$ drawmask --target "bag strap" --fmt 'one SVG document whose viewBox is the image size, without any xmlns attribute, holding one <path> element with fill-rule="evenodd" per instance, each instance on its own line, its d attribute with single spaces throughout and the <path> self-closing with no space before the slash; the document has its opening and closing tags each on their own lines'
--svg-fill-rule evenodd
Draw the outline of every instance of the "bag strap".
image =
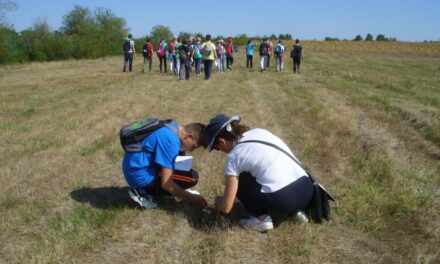
<svg viewBox="0 0 440 264">
<path fill-rule="evenodd" d="M 335 198 L 320 184 L 319 184 L 308 170 L 308 169 L 302 166 L 298 160 L 297 160 L 285 150 L 280 147 L 279 146 L 269 142 L 257 140 L 245 140 L 247 141 L 242 141 L 237 144 L 237 145 L 243 143 L 258 143 L 270 146 L 280 151 L 285 154 L 289 157 L 297 164 L 303 169 L 310 178 L 313 184 L 319 186 L 325 193 L 328 197 L 329 200 L 335 201 Z"/>
<path fill-rule="evenodd" d="M 308 170 L 302 166 L 300 162 L 291 155 L 289 155 L 291 154 L 280 147 L 272 143 L 266 141 L 258 140 L 245 140 L 247 141 L 242 141 L 237 144 L 237 145 L 243 143 L 259 143 L 265 145 L 270 146 L 277 149 L 285 154 L 290 158 L 307 173 L 307 175 L 311 177 L 311 176 Z"/>
</svg>

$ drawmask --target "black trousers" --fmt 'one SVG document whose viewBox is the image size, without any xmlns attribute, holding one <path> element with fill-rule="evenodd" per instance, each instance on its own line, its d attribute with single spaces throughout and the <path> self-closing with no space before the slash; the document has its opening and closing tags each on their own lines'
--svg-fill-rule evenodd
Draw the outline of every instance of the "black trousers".
<svg viewBox="0 0 440 264">
<path fill-rule="evenodd" d="M 167 73 L 167 69 L 166 56 L 162 56 L 164 57 L 158 57 L 160 63 L 159 66 L 160 72 L 162 72 L 162 67 L 163 65 L 164 72 Z"/>
<path fill-rule="evenodd" d="M 299 74 L 300 71 L 300 68 L 301 58 L 298 58 L 294 57 L 293 60 L 293 72 L 295 73 L 297 70 Z"/>
<path fill-rule="evenodd" d="M 251 55 L 247 55 L 246 67 L 248 68 L 252 68 L 253 66 L 253 56 Z"/>
<path fill-rule="evenodd" d="M 294 182 L 275 192 L 271 193 L 261 193 L 261 186 L 250 173 L 245 172 L 239 175 L 239 183 L 237 197 L 246 209 L 254 216 L 259 216 L 273 212 L 289 215 L 294 215 L 299 211 L 305 209 L 310 202 L 313 194 L 313 184 L 309 177 L 304 176 Z"/>
</svg>

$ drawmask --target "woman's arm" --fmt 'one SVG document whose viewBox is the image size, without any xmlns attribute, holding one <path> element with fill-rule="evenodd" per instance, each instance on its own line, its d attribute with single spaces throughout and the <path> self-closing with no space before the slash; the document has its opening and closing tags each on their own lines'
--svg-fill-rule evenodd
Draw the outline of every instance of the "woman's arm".
<svg viewBox="0 0 440 264">
<path fill-rule="evenodd" d="M 215 203 L 216 208 L 221 212 L 227 214 L 232 210 L 233 206 L 236 196 L 238 188 L 238 178 L 237 176 L 233 176 L 225 175 L 225 188 L 223 197 L 220 196 L 216 198 Z"/>
</svg>

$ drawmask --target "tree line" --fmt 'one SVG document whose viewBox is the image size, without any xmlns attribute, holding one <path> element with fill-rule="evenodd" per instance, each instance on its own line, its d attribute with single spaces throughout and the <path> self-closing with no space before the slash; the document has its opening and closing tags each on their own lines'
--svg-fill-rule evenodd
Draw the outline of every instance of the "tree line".
<svg viewBox="0 0 440 264">
<path fill-rule="evenodd" d="M 364 39 L 361 35 L 357 35 L 353 40 L 354 41 L 374 41 L 374 38 L 372 34 L 368 33 Z M 391 38 L 387 37 L 383 34 L 378 34 L 375 39 L 375 41 L 397 41 L 397 39 L 395 38 Z M 339 41 L 340 39 L 332 37 L 325 37 L 325 41 Z"/>
</svg>

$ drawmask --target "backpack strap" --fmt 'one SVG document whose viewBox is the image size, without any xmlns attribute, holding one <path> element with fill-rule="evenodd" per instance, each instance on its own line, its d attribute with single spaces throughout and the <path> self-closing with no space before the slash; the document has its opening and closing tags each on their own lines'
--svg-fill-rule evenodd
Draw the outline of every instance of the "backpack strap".
<svg viewBox="0 0 440 264">
<path fill-rule="evenodd" d="M 177 128 L 172 125 L 171 126 L 171 121 L 172 121 L 170 118 L 169 120 L 165 120 L 165 125 L 164 123 L 163 127 L 166 127 L 172 131 L 178 136 L 178 128 Z M 145 152 L 149 152 L 147 148 L 146 147 L 142 147 L 142 151 Z"/>
</svg>

